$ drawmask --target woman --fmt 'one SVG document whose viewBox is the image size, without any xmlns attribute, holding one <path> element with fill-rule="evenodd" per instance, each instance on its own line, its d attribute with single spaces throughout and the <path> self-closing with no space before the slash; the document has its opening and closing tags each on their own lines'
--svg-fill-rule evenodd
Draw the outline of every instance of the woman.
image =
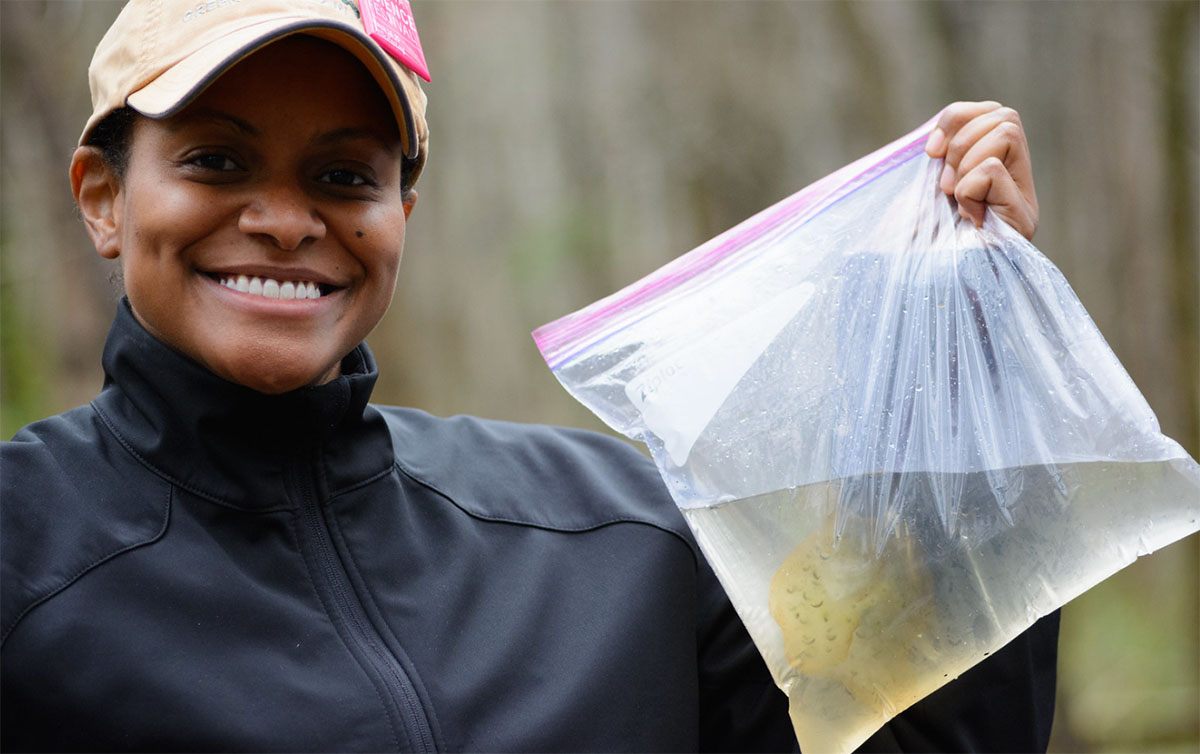
<svg viewBox="0 0 1200 754">
<path fill-rule="evenodd" d="M 90 405 L 24 428 L 3 450 L 3 613 L 0 620 L 4 748 L 75 750 L 777 750 L 795 748 L 783 699 L 649 463 L 624 443 L 584 432 L 456 418 L 443 421 L 414 410 L 368 405 L 375 363 L 363 342 L 390 303 L 427 144 L 423 95 L 412 70 L 366 35 L 354 3 L 318 0 L 163 3 L 133 0 L 102 41 L 91 69 L 95 110 L 71 163 L 71 186 L 97 253 L 120 262 L 126 290 L 105 348 L 106 387 Z M 993 659 L 897 719 L 866 745 L 874 749 L 1045 748 L 1052 705 L 1055 624 L 1040 624 Z M 1029 236 L 1037 222 L 1027 151 L 1015 114 L 990 102 L 949 107 L 929 145 L 949 166 L 943 184 L 977 220 L 986 203 Z"/>
</svg>

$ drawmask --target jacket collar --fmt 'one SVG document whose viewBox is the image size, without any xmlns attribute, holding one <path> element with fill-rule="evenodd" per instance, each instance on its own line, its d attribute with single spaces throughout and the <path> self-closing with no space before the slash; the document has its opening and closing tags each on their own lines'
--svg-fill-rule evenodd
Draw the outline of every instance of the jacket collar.
<svg viewBox="0 0 1200 754">
<path fill-rule="evenodd" d="M 126 299 L 122 299 L 103 352 L 105 387 L 92 405 L 124 445 L 152 470 L 176 484 L 212 501 L 247 509 L 287 508 L 297 504 L 295 486 L 314 481 L 321 500 L 391 469 L 393 461 L 390 437 L 381 415 L 367 404 L 378 374 L 375 361 L 365 343 L 356 347 L 342 362 L 342 375 L 329 383 L 278 395 L 266 395 L 223 379 L 154 338 L 136 320 Z"/>
</svg>

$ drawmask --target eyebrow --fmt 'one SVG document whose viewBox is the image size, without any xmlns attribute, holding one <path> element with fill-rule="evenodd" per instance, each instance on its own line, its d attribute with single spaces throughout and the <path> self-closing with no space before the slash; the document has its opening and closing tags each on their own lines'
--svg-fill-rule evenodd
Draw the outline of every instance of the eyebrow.
<svg viewBox="0 0 1200 754">
<path fill-rule="evenodd" d="M 401 147 L 401 142 L 398 136 L 394 139 L 387 139 L 381 136 L 377 130 L 363 127 L 344 127 L 320 134 L 312 140 L 316 145 L 323 146 L 344 142 L 362 140 L 368 140 L 374 142 L 390 153 L 396 153 Z"/>
<path fill-rule="evenodd" d="M 202 121 L 209 121 L 221 125 L 229 126 L 250 136 L 259 136 L 261 132 L 249 122 L 222 111 L 210 109 L 202 109 L 189 112 L 181 118 L 171 118 L 166 121 L 169 127 L 173 125 L 175 131 L 191 122 Z"/>
</svg>

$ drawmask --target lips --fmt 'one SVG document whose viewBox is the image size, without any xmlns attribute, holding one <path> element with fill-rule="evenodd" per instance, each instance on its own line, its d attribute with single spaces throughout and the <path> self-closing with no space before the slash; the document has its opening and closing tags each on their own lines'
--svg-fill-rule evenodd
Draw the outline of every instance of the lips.
<svg viewBox="0 0 1200 754">
<path fill-rule="evenodd" d="M 333 287 L 311 281 L 295 280 L 278 280 L 270 277 L 226 274 L 212 276 L 217 282 L 226 287 L 247 294 L 272 299 L 290 300 L 297 299 L 316 299 L 332 291 Z"/>
</svg>

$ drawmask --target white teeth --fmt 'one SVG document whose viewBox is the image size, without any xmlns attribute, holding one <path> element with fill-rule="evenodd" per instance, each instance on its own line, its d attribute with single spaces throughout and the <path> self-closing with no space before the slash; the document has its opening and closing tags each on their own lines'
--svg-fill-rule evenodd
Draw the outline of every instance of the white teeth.
<svg viewBox="0 0 1200 754">
<path fill-rule="evenodd" d="M 219 276 L 218 283 L 226 287 L 244 293 L 275 299 L 287 300 L 298 299 L 316 299 L 322 296 L 319 285 L 313 282 L 297 281 L 286 281 L 281 283 L 272 278 L 249 277 L 245 275 L 230 276 Z"/>
</svg>

